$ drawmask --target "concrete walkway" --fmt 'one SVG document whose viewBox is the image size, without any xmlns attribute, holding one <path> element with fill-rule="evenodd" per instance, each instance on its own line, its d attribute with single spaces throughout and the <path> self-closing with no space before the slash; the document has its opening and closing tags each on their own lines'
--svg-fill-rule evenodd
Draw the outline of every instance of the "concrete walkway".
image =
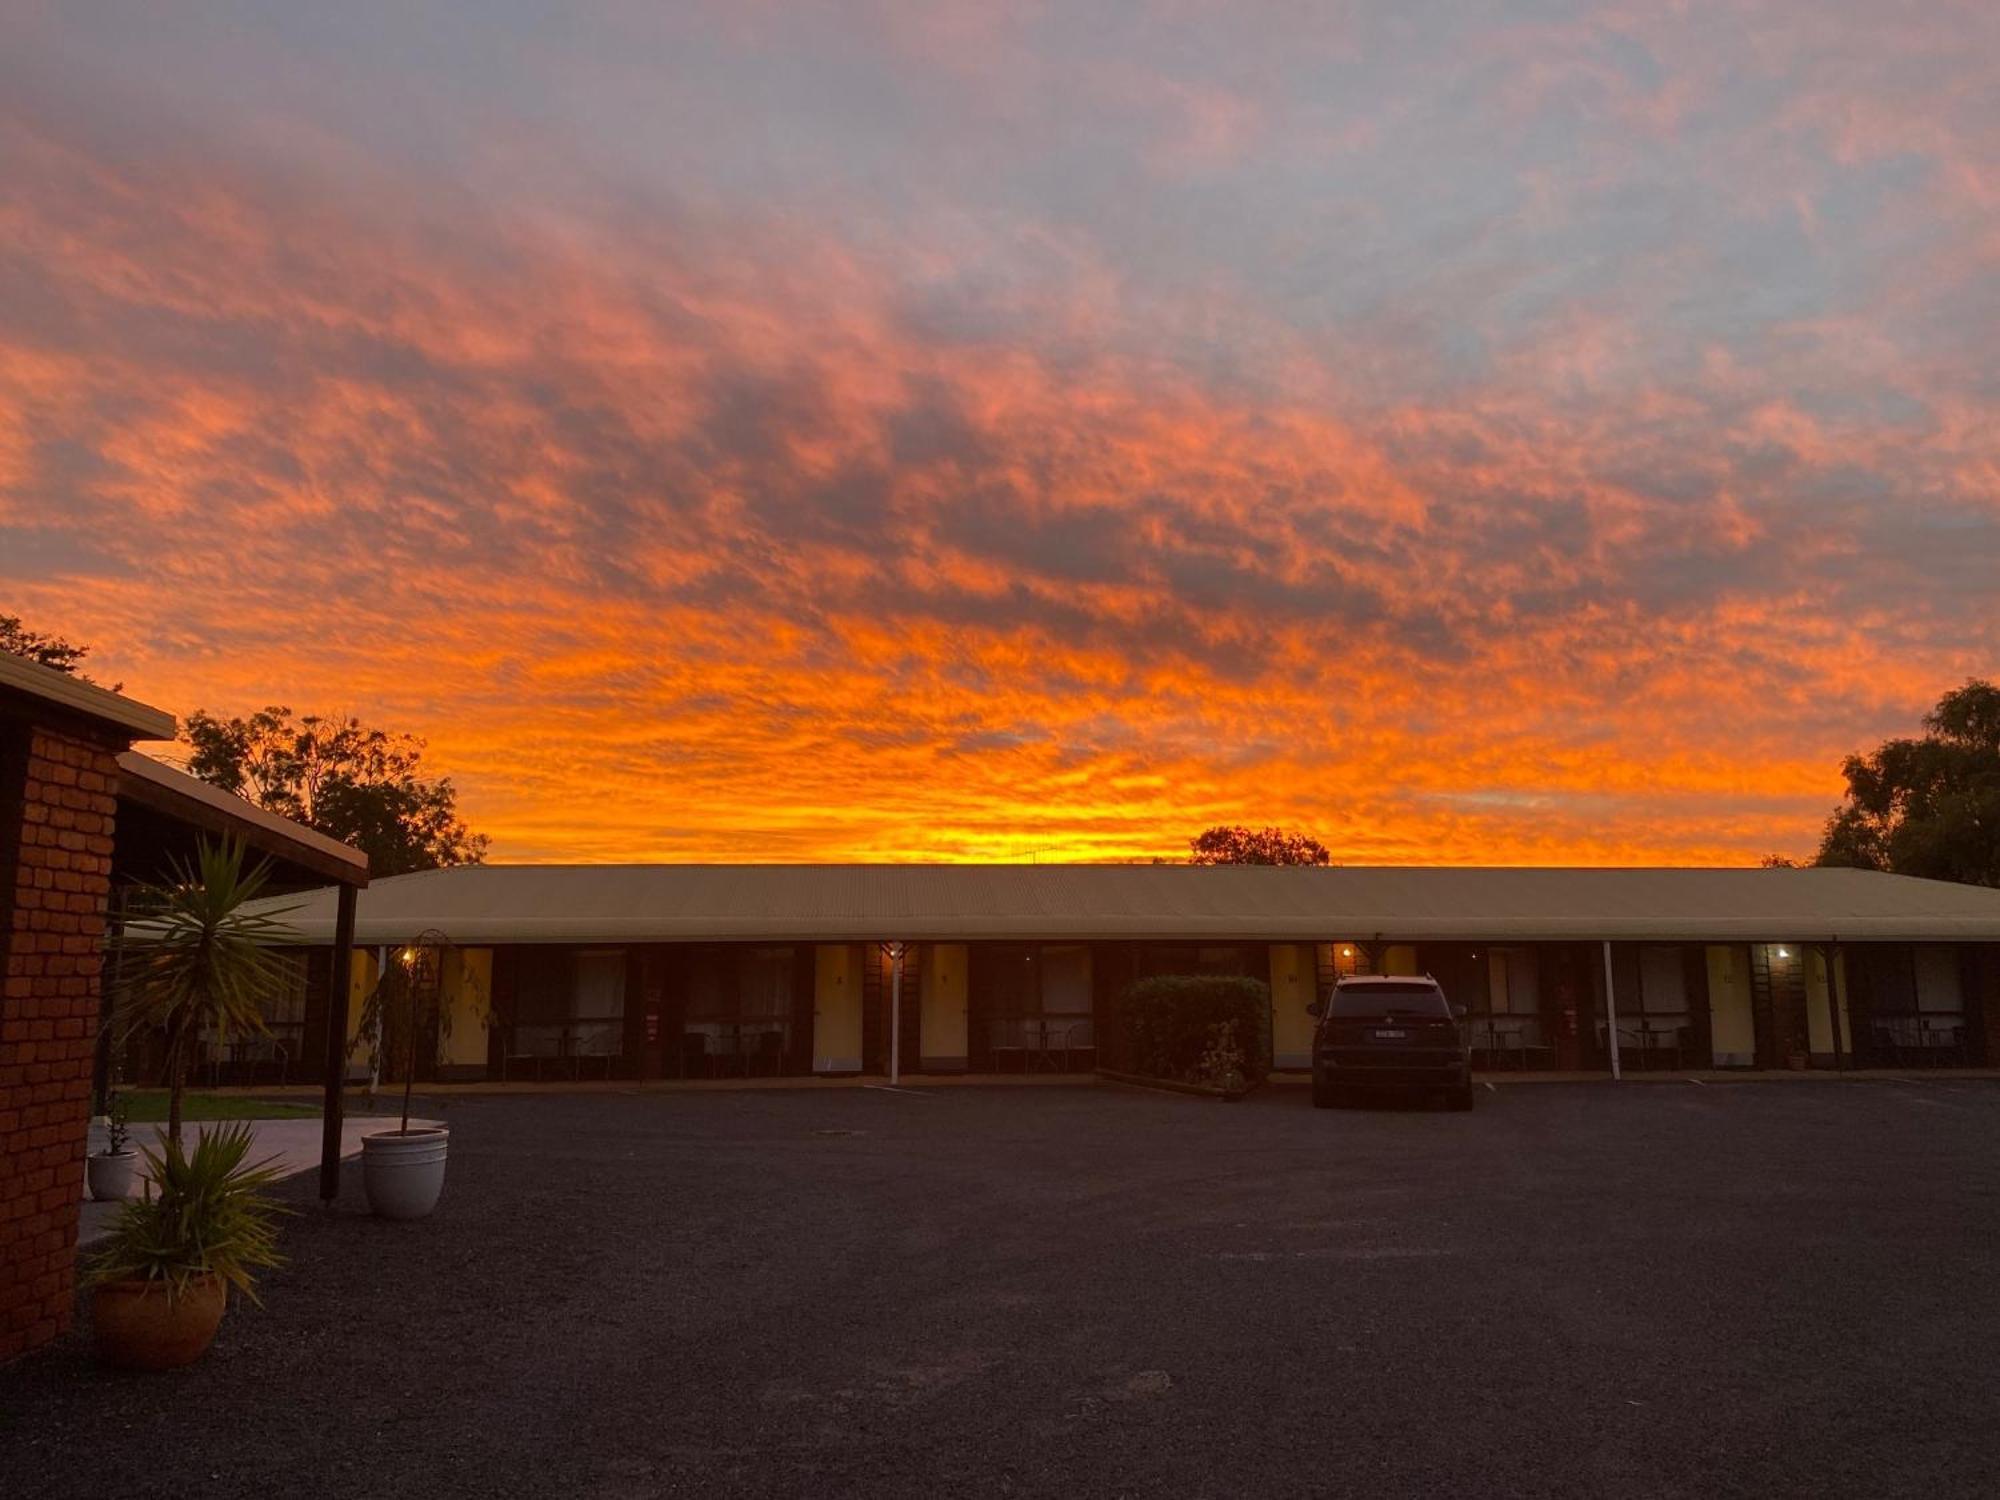
<svg viewBox="0 0 2000 1500">
<path fill-rule="evenodd" d="M 282 1177 L 287 1178 L 318 1169 L 322 1144 L 322 1120 L 316 1117 L 242 1121 L 252 1127 L 253 1141 L 248 1160 L 255 1162 L 274 1157 Z M 79 1248 L 88 1247 L 108 1234 L 120 1204 L 90 1200 L 85 1186 L 80 1207 Z M 341 1152 L 343 1159 L 359 1155 L 363 1135 L 398 1126 L 399 1116 L 348 1113 L 342 1121 Z M 164 1135 L 165 1125 L 146 1124 L 132 1127 L 133 1145 L 155 1146 Z M 91 1124 L 88 1149 L 93 1153 L 102 1150 L 108 1141 L 104 1125 Z M 183 1128 L 185 1143 L 191 1147 L 199 1130 L 233 1122 L 187 1122 Z M 136 1192 L 143 1194 L 143 1162 Z M 412 1119 L 413 1125 L 437 1122 Z"/>
</svg>

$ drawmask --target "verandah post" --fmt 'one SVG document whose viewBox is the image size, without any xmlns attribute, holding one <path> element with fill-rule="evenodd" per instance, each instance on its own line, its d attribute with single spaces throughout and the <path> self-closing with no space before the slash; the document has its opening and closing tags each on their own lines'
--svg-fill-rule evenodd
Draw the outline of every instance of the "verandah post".
<svg viewBox="0 0 2000 1500">
<path fill-rule="evenodd" d="M 1605 992 L 1606 1038 L 1610 1055 L 1610 1069 L 1614 1081 L 1622 1080 L 1611 941 L 1605 940 L 1602 945 Z"/>
<path fill-rule="evenodd" d="M 339 1188 L 343 1115 L 343 1090 L 346 1059 L 346 1022 L 352 978 L 353 943 L 356 921 L 357 893 L 355 887 L 343 884 L 338 888 L 334 946 L 330 971 L 325 1043 L 322 1153 L 318 1196 L 328 1205 L 338 1196 Z"/>
</svg>

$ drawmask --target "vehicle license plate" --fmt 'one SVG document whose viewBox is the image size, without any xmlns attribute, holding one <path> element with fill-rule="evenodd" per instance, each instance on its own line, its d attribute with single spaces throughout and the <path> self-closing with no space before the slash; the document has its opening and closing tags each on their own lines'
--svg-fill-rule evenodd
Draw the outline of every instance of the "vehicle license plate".
<svg viewBox="0 0 2000 1500">
<path fill-rule="evenodd" d="M 1409 1033 L 1405 1030 L 1399 1029 L 1385 1029 L 1377 1028 L 1372 1035 L 1379 1039 L 1406 1039 Z"/>
</svg>

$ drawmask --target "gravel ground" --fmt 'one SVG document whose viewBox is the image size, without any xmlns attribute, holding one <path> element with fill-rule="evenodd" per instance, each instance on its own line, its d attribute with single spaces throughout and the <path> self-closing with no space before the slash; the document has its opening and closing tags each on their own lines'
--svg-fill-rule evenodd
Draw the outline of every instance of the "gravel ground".
<svg viewBox="0 0 2000 1500">
<path fill-rule="evenodd" d="M 15 1496 L 890 1494 L 1992 1494 L 2000 1443 L 2000 1084 L 1943 1081 L 1522 1086 L 1481 1093 L 1476 1113 L 1310 1110 L 1302 1089 L 1273 1089 L 1239 1106 L 1114 1087 L 454 1099 L 426 1104 L 455 1127 L 446 1201 L 430 1221 L 395 1226 L 364 1215 L 354 1174 L 336 1214 L 310 1207 L 310 1178 L 287 1188 L 302 1207 L 262 1310 L 233 1308 L 211 1355 L 187 1372 L 147 1379 L 98 1371 L 80 1335 L 0 1372 L 0 1495 Z"/>
</svg>

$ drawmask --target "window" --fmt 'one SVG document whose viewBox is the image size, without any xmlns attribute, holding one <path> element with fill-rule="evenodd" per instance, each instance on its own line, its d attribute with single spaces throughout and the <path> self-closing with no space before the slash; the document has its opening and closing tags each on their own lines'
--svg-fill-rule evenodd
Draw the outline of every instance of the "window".
<svg viewBox="0 0 2000 1500">
<path fill-rule="evenodd" d="M 1440 1018 L 1450 1018 L 1452 1011 L 1441 990 L 1430 981 L 1413 981 L 1408 983 L 1368 983 L 1337 986 L 1331 1001 L 1330 1014 L 1336 1018 L 1350 1019 L 1399 1015 Z"/>
<path fill-rule="evenodd" d="M 266 1032 L 232 1031 L 227 1055 L 236 1062 L 279 1061 L 298 1063 L 304 1055 L 307 964 L 307 953 L 302 951 L 279 951 L 272 955 L 276 965 L 276 986 L 259 1004 Z M 214 1037 L 205 1033 L 204 1039 L 213 1045 Z"/>
<path fill-rule="evenodd" d="M 512 1053 L 524 1057 L 616 1057 L 623 1053 L 626 957 L 623 949 L 596 949 L 574 952 L 558 948 L 524 948 L 514 954 L 515 982 Z"/>
<path fill-rule="evenodd" d="M 1538 1016 L 1540 1012 L 1539 978 L 1537 958 L 1534 950 L 1527 948 L 1499 948 L 1491 951 L 1489 966 L 1489 998 L 1493 1014 Z"/>
<path fill-rule="evenodd" d="M 570 1015 L 570 1055 L 613 1057 L 623 1053 L 626 958 L 622 949 L 585 950 L 575 955 Z"/>
<path fill-rule="evenodd" d="M 1090 951 L 1085 944 L 1038 945 L 1000 945 L 986 951 L 977 971 L 979 1001 L 990 1022 L 990 1046 L 1005 1049 L 1044 1046 L 1088 1047 L 1093 1009 Z"/>
<path fill-rule="evenodd" d="M 1917 1009 L 1926 1014 L 1960 1015 L 1964 1008 L 1959 961 L 1955 948 L 1938 945 L 1922 945 L 1914 950 L 1915 990 Z"/>
<path fill-rule="evenodd" d="M 1045 948 L 1042 953 L 1041 974 L 1041 1009 L 1046 1016 L 1073 1020 L 1088 1019 L 1092 1012 L 1089 951 L 1082 944 Z"/>
<path fill-rule="evenodd" d="M 1679 947 L 1650 945 L 1642 949 L 1640 959 L 1639 1011 L 1648 1016 L 1684 1017 L 1688 1011 L 1682 955 Z"/>
<path fill-rule="evenodd" d="M 534 947 L 514 951 L 515 984 L 512 1051 L 516 1056 L 566 1056 L 565 1035 L 569 1004 L 568 952 L 563 949 Z"/>
</svg>

